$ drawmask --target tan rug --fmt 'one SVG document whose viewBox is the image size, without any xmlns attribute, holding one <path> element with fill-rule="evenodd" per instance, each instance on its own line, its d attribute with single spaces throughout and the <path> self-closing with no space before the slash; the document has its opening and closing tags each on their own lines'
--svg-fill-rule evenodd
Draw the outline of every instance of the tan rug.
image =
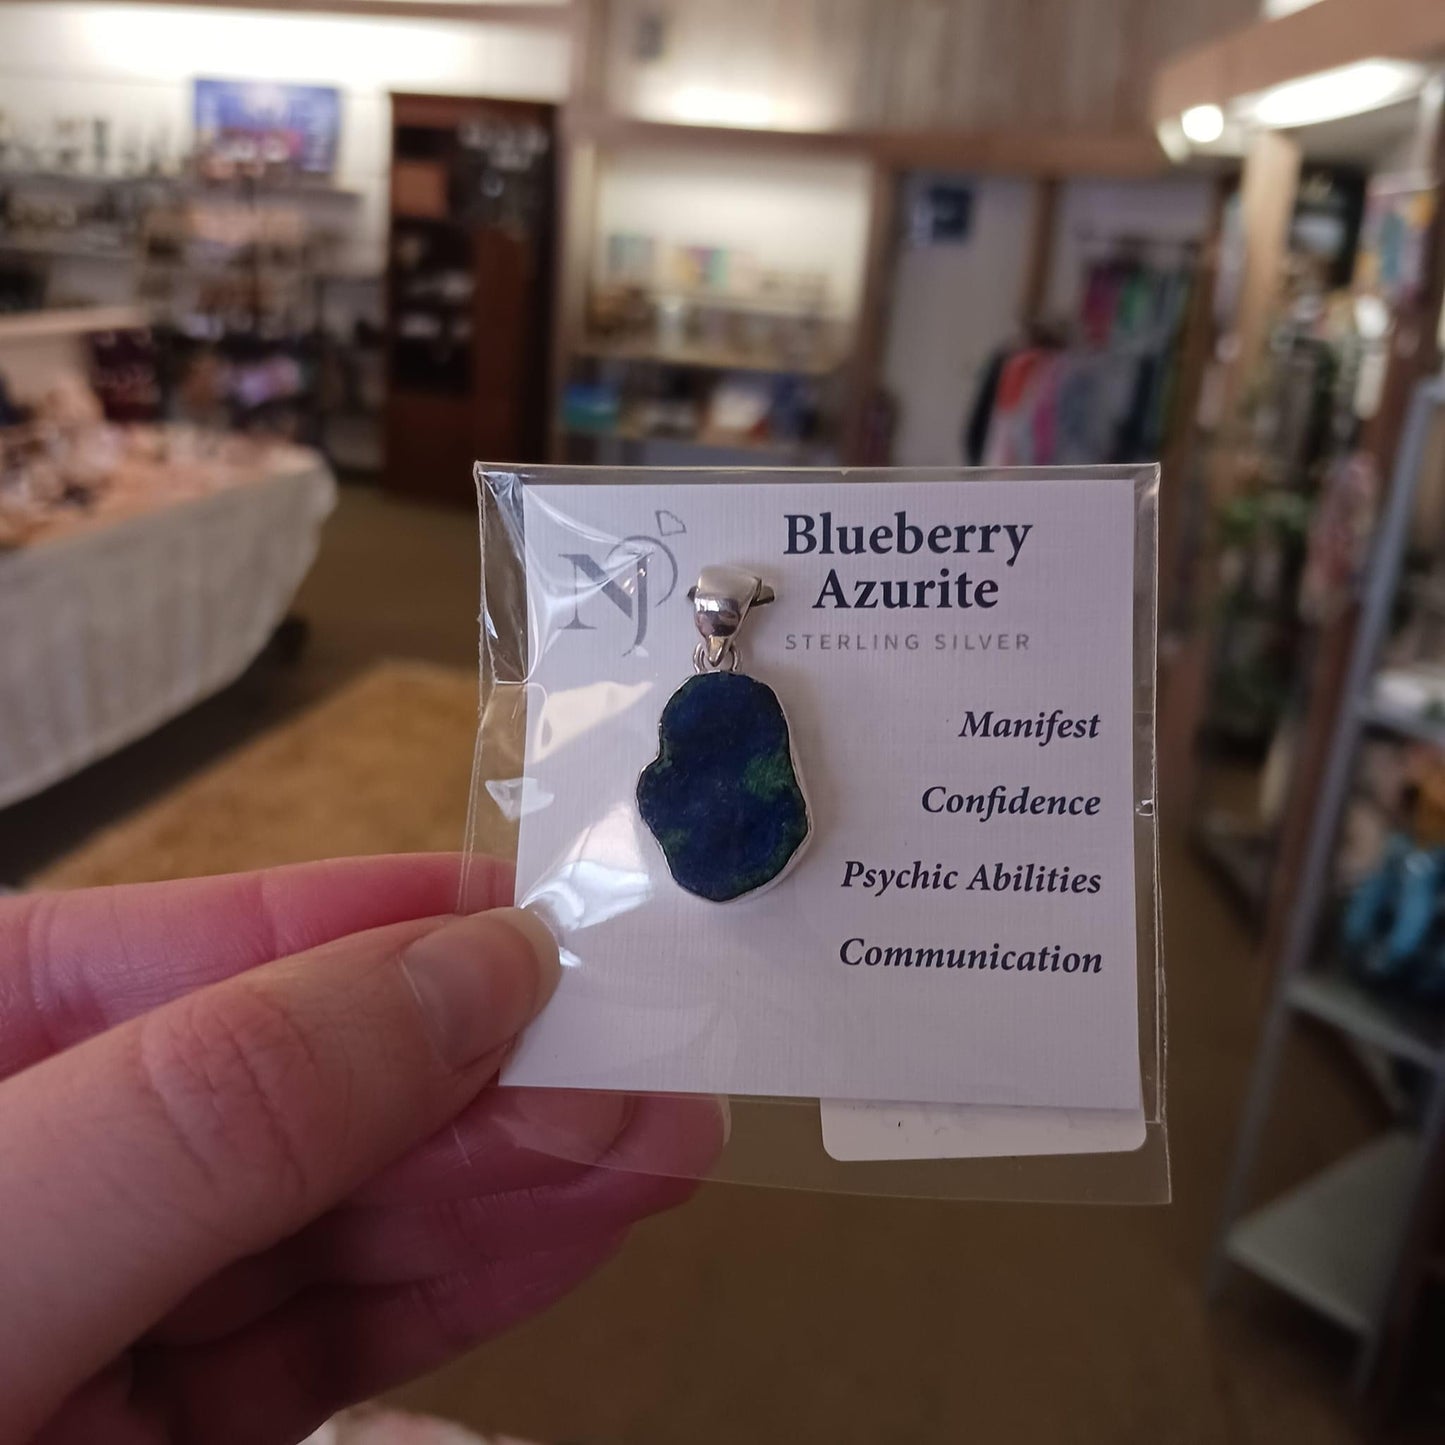
<svg viewBox="0 0 1445 1445">
<path fill-rule="evenodd" d="M 96 837 L 31 880 L 35 886 L 74 887 L 209 874 L 343 855 L 459 849 L 463 840 L 477 712 L 476 675 L 427 663 L 393 661 L 376 665 L 319 705 L 234 752 L 147 807 Z"/>
</svg>

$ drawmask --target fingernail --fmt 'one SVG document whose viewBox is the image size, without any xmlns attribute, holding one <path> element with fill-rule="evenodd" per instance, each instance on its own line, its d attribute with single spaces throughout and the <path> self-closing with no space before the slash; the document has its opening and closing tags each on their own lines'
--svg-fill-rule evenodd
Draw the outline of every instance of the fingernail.
<svg viewBox="0 0 1445 1445">
<path fill-rule="evenodd" d="M 440 1056 L 452 1068 L 462 1068 L 508 1044 L 536 1015 L 554 993 L 561 972 L 557 943 L 540 919 L 520 909 L 506 908 L 453 919 L 413 942 L 403 951 L 401 965 L 419 1005 L 423 1023 Z"/>
</svg>

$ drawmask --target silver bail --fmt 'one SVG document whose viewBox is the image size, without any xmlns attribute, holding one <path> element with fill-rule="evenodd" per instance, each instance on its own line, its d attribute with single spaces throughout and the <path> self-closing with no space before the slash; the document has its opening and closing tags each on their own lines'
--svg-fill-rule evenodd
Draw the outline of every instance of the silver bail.
<svg viewBox="0 0 1445 1445">
<path fill-rule="evenodd" d="M 694 623 L 702 638 L 707 665 L 715 669 L 721 666 L 732 645 L 732 640 L 750 609 L 774 601 L 776 592 L 759 578 L 743 570 L 725 566 L 708 566 L 703 569 L 696 584 L 687 592 L 694 605 Z"/>
</svg>

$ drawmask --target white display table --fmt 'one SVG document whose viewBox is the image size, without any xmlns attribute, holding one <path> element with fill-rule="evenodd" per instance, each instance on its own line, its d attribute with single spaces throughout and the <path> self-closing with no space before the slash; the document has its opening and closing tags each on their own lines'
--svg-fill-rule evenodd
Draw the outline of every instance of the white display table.
<svg viewBox="0 0 1445 1445">
<path fill-rule="evenodd" d="M 321 525 L 335 504 L 335 482 L 316 453 L 280 447 L 267 455 L 255 475 L 207 482 L 198 494 L 161 493 L 155 506 L 131 501 L 118 511 L 42 533 L 26 546 L 0 554 L 0 806 L 28 797 L 143 735 L 230 683 L 255 659 L 285 614 L 317 551 Z"/>
</svg>

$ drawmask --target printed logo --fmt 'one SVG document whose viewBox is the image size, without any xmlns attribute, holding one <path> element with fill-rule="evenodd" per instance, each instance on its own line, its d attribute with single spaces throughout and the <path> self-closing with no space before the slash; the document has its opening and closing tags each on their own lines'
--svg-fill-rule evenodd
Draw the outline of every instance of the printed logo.
<svg viewBox="0 0 1445 1445">
<path fill-rule="evenodd" d="M 622 538 L 600 557 L 588 552 L 563 552 L 560 557 L 572 566 L 574 579 L 573 614 L 562 630 L 595 631 L 598 625 L 583 619 L 581 604 L 588 599 L 599 596 L 631 624 L 631 641 L 621 655 L 628 655 L 645 642 L 652 608 L 666 603 L 675 594 L 679 579 L 678 559 L 663 538 L 686 534 L 686 525 L 674 513 L 661 508 L 655 513 L 656 535 L 633 534 Z"/>
</svg>

